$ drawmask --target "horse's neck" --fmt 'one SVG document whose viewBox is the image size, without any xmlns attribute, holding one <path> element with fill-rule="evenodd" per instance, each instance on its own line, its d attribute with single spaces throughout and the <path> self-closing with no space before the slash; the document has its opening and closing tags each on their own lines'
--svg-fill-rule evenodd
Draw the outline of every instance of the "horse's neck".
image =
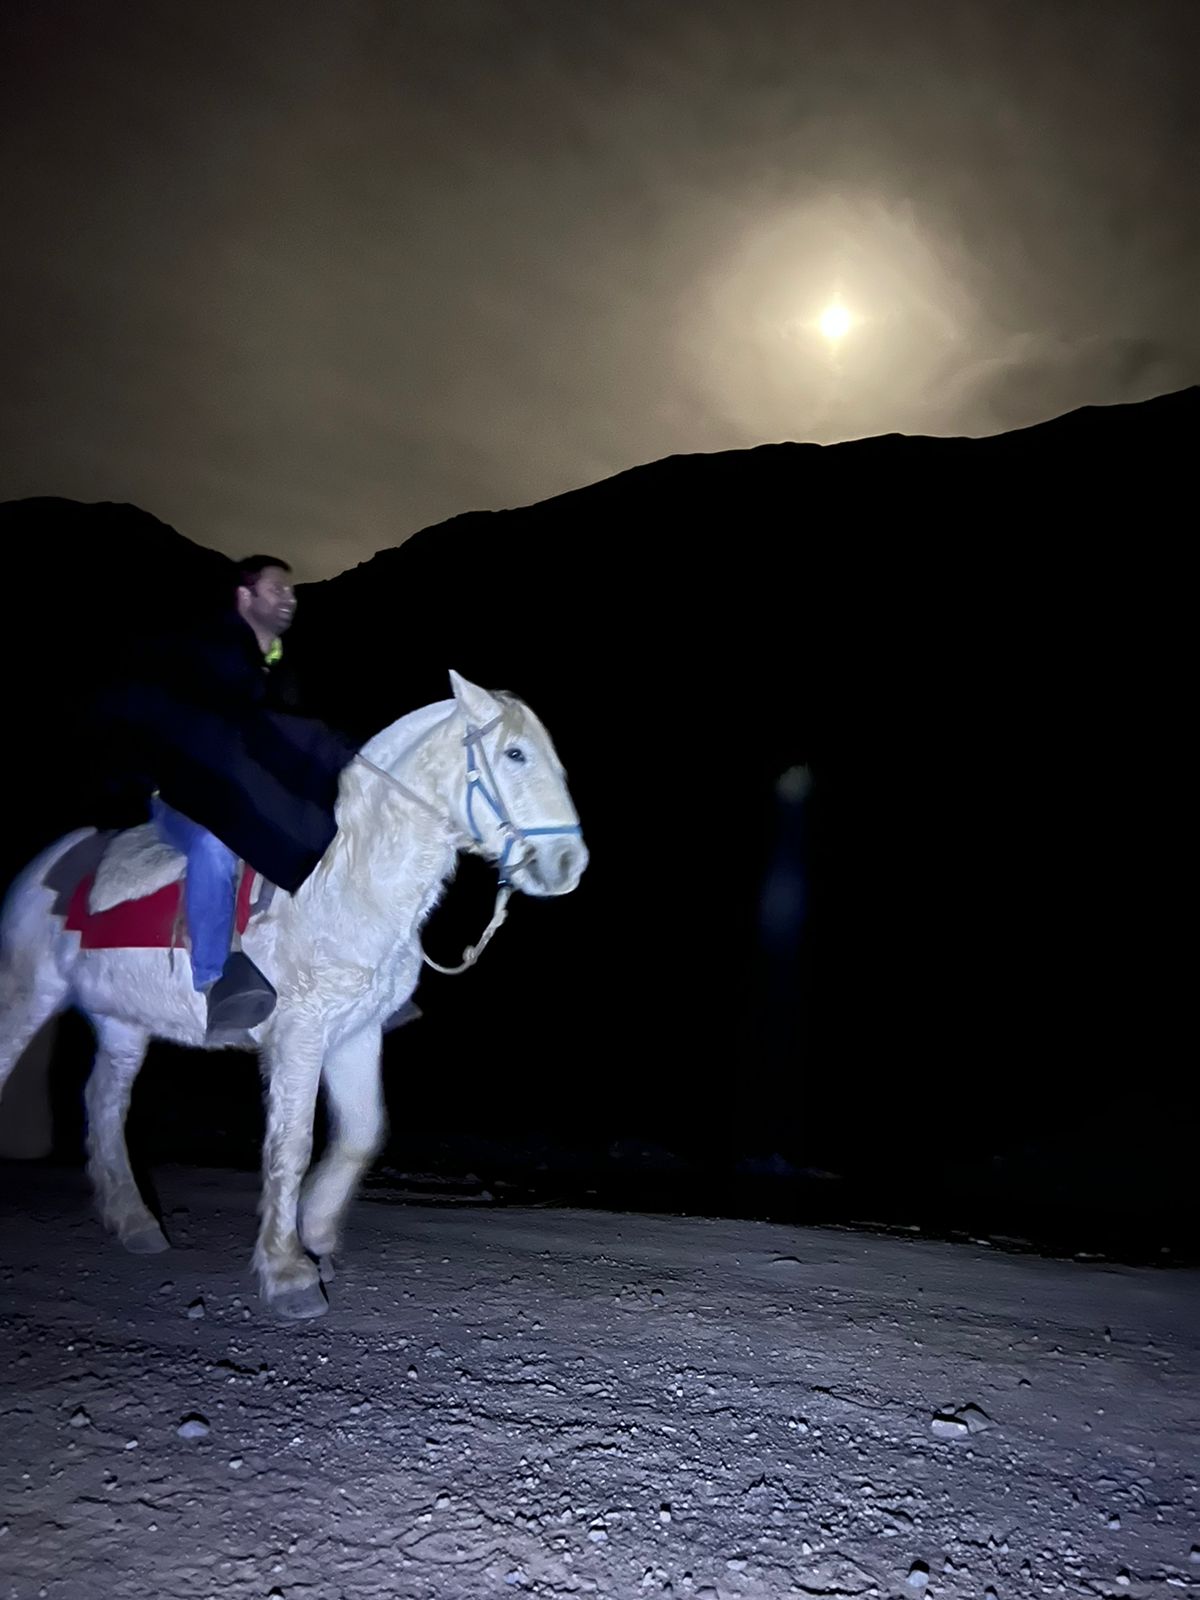
<svg viewBox="0 0 1200 1600">
<path fill-rule="evenodd" d="M 351 762 L 343 776 L 339 804 L 339 830 L 351 836 L 356 854 L 392 855 L 395 824 L 401 821 L 400 838 L 448 841 L 452 826 L 449 814 L 443 814 L 445 780 L 454 742 L 448 735 L 455 702 L 445 701 L 414 710 L 372 737 L 361 749 L 365 762 Z M 398 781 L 390 784 L 386 773 Z"/>
<path fill-rule="evenodd" d="M 357 926 L 360 939 L 379 944 L 380 953 L 425 917 L 454 869 L 456 847 L 449 816 L 441 817 L 440 779 L 458 744 L 451 736 L 438 737 L 438 728 L 447 728 L 454 706 L 453 700 L 418 709 L 380 732 L 365 744 L 361 753 L 377 770 L 353 760 L 342 774 L 337 810 L 338 834 L 315 874 L 300 889 L 299 896 L 318 903 L 331 893 L 340 900 L 358 904 Z M 401 780 L 393 785 L 385 774 Z"/>
<path fill-rule="evenodd" d="M 456 710 L 453 699 L 427 705 L 407 714 L 372 737 L 363 747 L 362 754 L 372 762 L 397 776 L 401 775 L 401 768 L 406 766 L 417 747 L 423 745 L 433 731 L 442 723 L 448 722 Z"/>
</svg>

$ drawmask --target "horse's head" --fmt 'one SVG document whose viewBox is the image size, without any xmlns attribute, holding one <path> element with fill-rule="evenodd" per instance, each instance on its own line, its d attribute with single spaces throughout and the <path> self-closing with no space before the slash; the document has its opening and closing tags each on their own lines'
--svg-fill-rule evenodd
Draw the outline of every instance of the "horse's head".
<svg viewBox="0 0 1200 1600">
<path fill-rule="evenodd" d="M 465 786 L 461 817 L 478 853 L 498 864 L 502 880 L 530 895 L 545 896 L 567 894 L 577 887 L 589 859 L 561 763 L 545 728 L 527 706 L 512 697 L 491 694 L 451 671 L 450 678 L 461 722 Z"/>
</svg>

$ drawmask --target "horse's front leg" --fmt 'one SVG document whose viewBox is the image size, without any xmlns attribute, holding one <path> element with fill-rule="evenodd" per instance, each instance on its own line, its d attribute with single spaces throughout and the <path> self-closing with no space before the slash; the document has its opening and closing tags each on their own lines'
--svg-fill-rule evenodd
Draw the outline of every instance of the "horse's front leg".
<svg viewBox="0 0 1200 1600">
<path fill-rule="evenodd" d="M 366 1028 L 329 1050 L 324 1060 L 323 1077 L 330 1120 L 330 1135 L 326 1152 L 306 1183 L 300 1211 L 300 1234 L 305 1247 L 325 1264 L 330 1262 L 339 1240 L 345 1212 L 364 1170 L 377 1152 L 383 1137 L 385 1116 L 381 1080 L 381 1027 L 377 1025 Z"/>
<path fill-rule="evenodd" d="M 271 1032 L 263 1053 L 267 1084 L 267 1123 L 264 1148 L 260 1227 L 253 1260 L 262 1293 L 275 1315 L 291 1320 L 319 1316 L 328 1309 L 316 1266 L 301 1247 L 297 1228 L 299 1191 L 311 1158 L 316 1100 L 325 1047 L 324 1029 L 318 1021 L 282 1019 Z"/>
</svg>

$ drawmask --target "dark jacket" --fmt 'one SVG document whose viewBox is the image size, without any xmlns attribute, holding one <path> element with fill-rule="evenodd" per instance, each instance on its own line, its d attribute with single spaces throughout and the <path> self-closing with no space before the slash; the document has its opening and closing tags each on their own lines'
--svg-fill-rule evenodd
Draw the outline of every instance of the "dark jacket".
<svg viewBox="0 0 1200 1600">
<path fill-rule="evenodd" d="M 126 787 L 157 790 L 166 802 L 204 826 L 274 884 L 290 892 L 298 888 L 320 860 L 337 832 L 334 811 L 340 774 L 357 749 L 347 737 L 283 707 L 296 698 L 280 683 L 282 663 L 268 668 L 251 627 L 233 612 L 187 634 L 153 642 L 139 651 L 116 691 L 105 696 L 101 712 L 108 757 Z"/>
</svg>

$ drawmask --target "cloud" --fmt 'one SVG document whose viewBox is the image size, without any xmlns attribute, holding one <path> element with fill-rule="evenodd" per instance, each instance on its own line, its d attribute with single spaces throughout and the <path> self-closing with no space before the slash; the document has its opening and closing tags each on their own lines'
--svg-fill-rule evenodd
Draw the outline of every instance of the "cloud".
<svg viewBox="0 0 1200 1600">
<path fill-rule="evenodd" d="M 1184 388 L 1200 380 L 1200 347 L 1183 348 L 1143 336 L 1126 335 L 1049 344 L 1030 335 L 1014 341 L 1003 355 L 969 367 L 956 381 L 957 403 L 973 420 L 972 432 L 995 432 L 1028 425 L 1088 405 L 1135 402 Z"/>
</svg>

